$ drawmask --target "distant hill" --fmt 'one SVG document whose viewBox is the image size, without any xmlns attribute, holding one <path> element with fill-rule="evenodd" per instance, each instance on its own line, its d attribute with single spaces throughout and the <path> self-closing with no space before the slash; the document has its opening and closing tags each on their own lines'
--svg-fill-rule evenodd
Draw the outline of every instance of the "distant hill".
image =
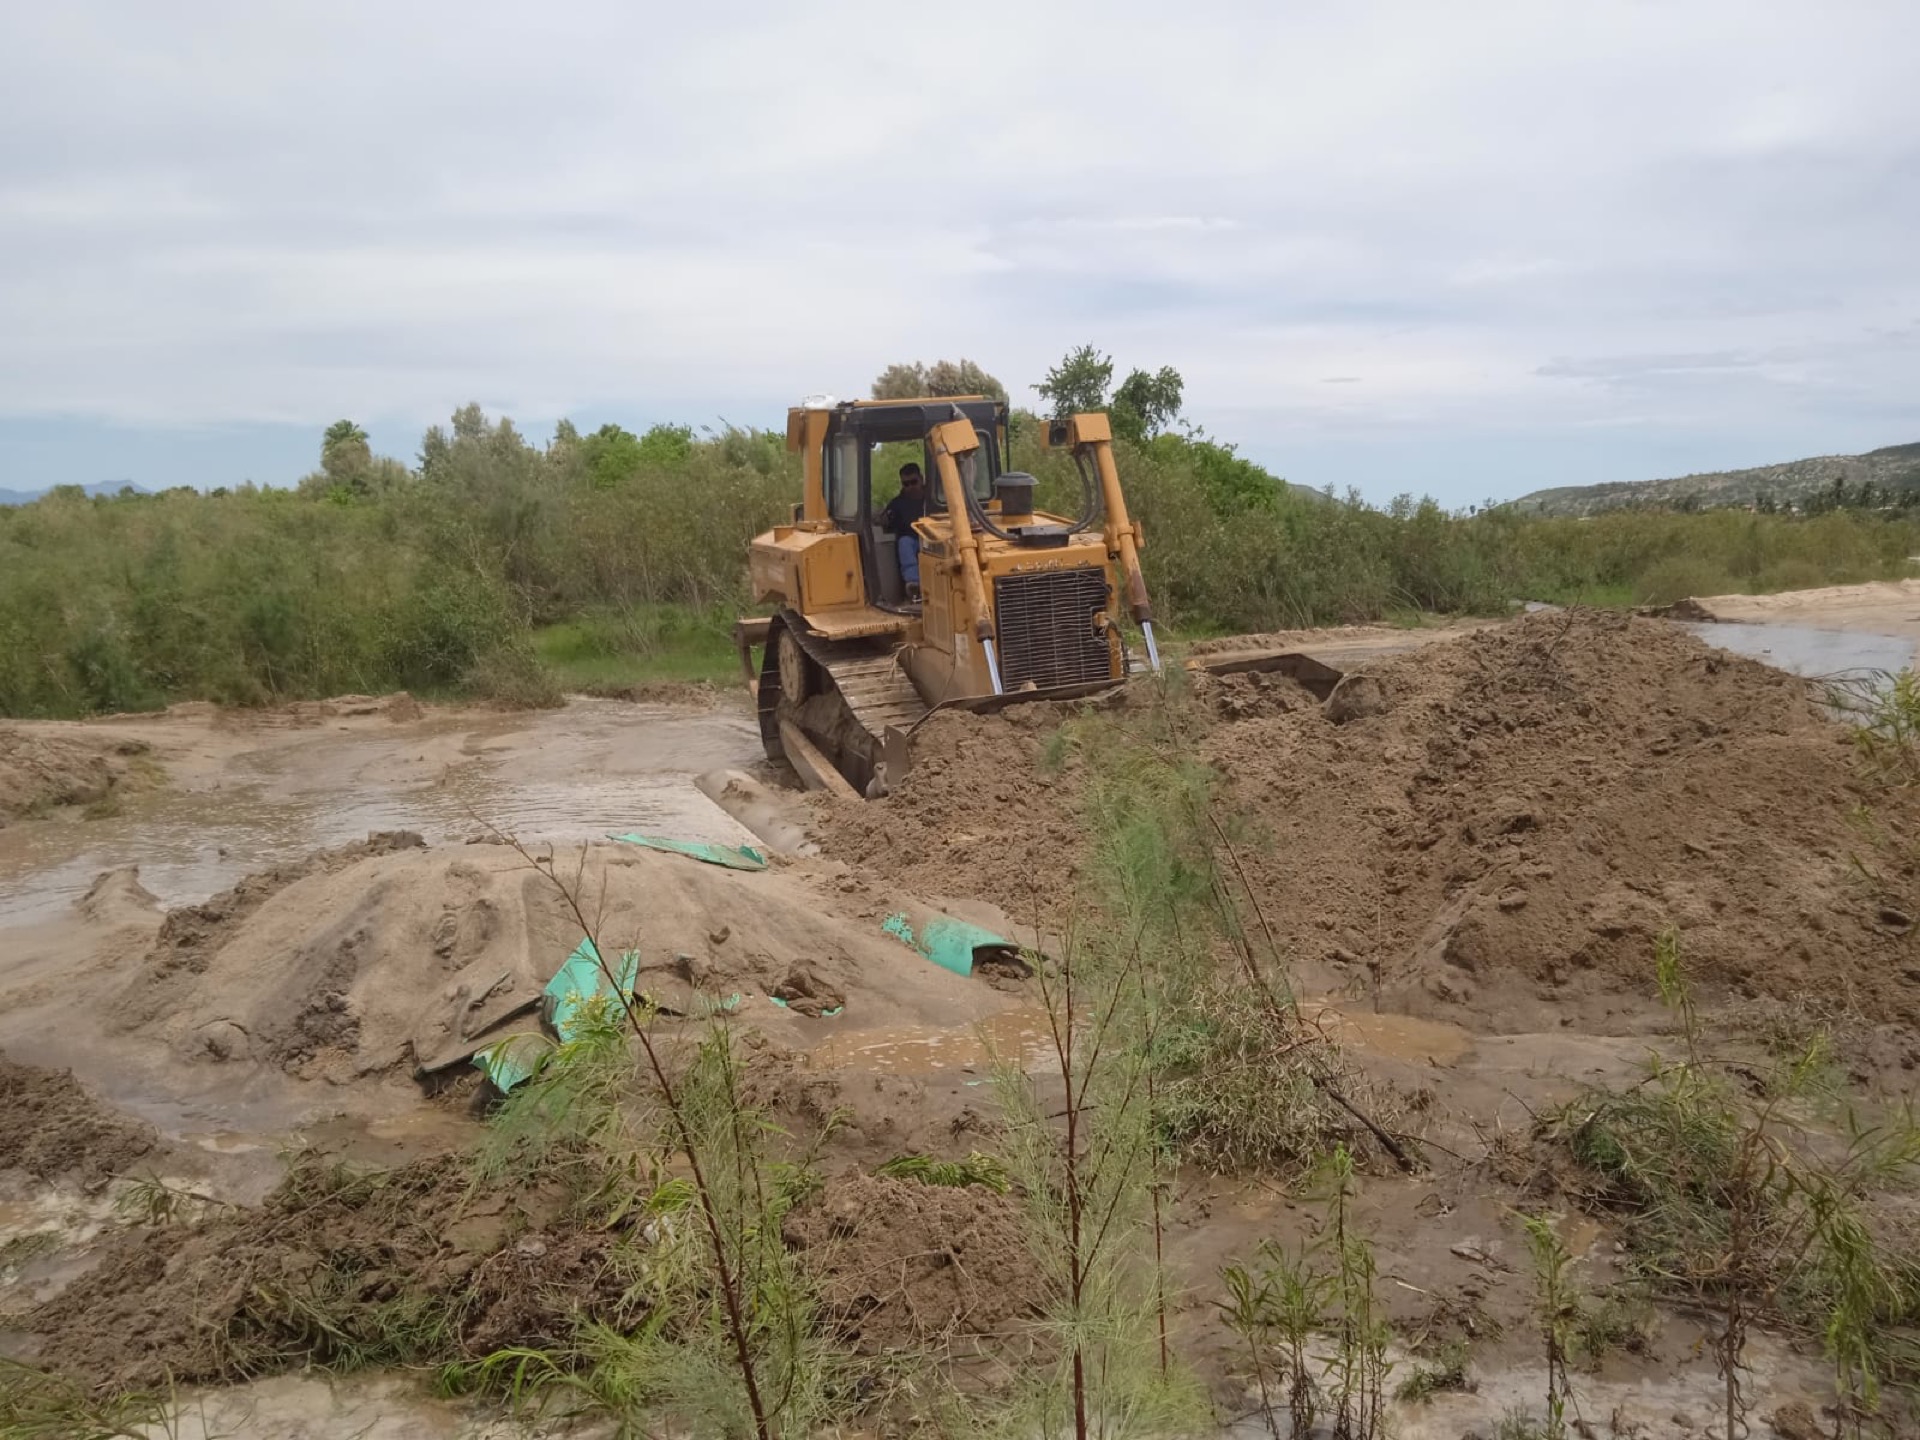
<svg viewBox="0 0 1920 1440">
<path fill-rule="evenodd" d="M 1544 489 L 1521 497 L 1512 504 L 1522 512 L 1554 516 L 1585 516 L 1616 508 L 1678 507 L 1686 502 L 1697 508 L 1743 507 L 1766 496 L 1782 507 L 1800 503 L 1816 492 L 1831 488 L 1836 478 L 1844 478 L 1850 490 L 1857 491 L 1869 481 L 1882 491 L 1920 490 L 1920 443 L 1890 446 L 1859 455 L 1816 457 L 1749 469 L 1689 475 L 1677 478 Z"/>
<path fill-rule="evenodd" d="M 88 496 L 111 496 L 119 494 L 123 489 L 129 489 L 138 494 L 150 494 L 145 488 L 127 481 L 114 481 L 93 484 L 80 487 Z M 34 491 L 23 491 L 0 489 L 0 505 L 17 506 L 32 503 L 50 492 L 51 487 Z"/>
</svg>

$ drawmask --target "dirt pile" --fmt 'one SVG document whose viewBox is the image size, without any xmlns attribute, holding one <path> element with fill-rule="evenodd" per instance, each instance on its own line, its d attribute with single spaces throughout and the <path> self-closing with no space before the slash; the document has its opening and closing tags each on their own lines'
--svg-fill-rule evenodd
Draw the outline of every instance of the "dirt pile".
<svg viewBox="0 0 1920 1440">
<path fill-rule="evenodd" d="M 1079 779 L 1070 757 L 1050 754 L 1047 742 L 1074 709 L 1051 703 L 1032 703 L 993 716 L 937 711 L 915 735 L 913 767 L 886 799 L 864 805 L 816 801 L 816 828 L 825 850 L 864 874 L 881 875 L 935 898 L 986 898 L 1021 919 L 1032 919 L 1036 901 L 1049 908 L 1071 891 L 1074 868 L 1084 836 L 1078 809 Z"/>
<path fill-rule="evenodd" d="M 107 1391 L 235 1379 L 308 1365 L 443 1362 L 513 1344 L 544 1347 L 569 1340 L 577 1317 L 622 1325 L 637 1321 L 625 1281 L 609 1262 L 621 1233 L 576 1221 L 559 1193 L 547 1187 L 477 1187 L 464 1160 L 442 1157 L 388 1172 L 361 1175 L 312 1159 L 297 1164 L 260 1209 L 123 1233 L 108 1242 L 98 1264 L 25 1319 L 40 1363 Z"/>
<path fill-rule="evenodd" d="M 70 1174 L 89 1187 L 126 1172 L 156 1147 L 156 1135 L 150 1127 L 122 1117 L 94 1100 L 67 1071 L 55 1071 L 17 1064 L 0 1054 L 0 1171 L 19 1170 L 43 1181 Z"/>
<path fill-rule="evenodd" d="M 1195 677 L 1195 750 L 1223 775 L 1223 799 L 1265 832 L 1242 852 L 1268 921 L 1308 982 L 1373 997 L 1382 1008 L 1458 1021 L 1482 1030 L 1630 1026 L 1648 1013 L 1655 936 L 1674 926 L 1697 979 L 1738 995 L 1790 999 L 1813 994 L 1876 1017 L 1920 1025 L 1920 963 L 1910 946 L 1917 907 L 1899 897 L 1900 875 L 1869 884 L 1855 861 L 1903 872 L 1906 842 L 1878 851 L 1854 816 L 1863 804 L 1891 837 L 1920 837 L 1920 801 L 1863 787 L 1847 734 L 1821 711 L 1804 681 L 1713 648 L 1661 620 L 1582 612 L 1537 614 L 1365 666 L 1327 705 L 1278 676 Z M 821 826 L 829 853 L 915 879 L 946 872 L 956 886 L 1062 875 L 1083 839 L 1071 821 L 1078 777 L 1040 765 L 1045 734 L 1059 719 L 1038 705 L 987 720 L 955 714 L 928 728 L 931 756 L 891 797 Z M 938 840 L 952 830 L 964 838 L 942 854 Z"/>
<path fill-rule="evenodd" d="M 971 1023 L 1010 1003 L 985 986 L 934 967 L 881 930 L 885 903 L 803 868 L 742 872 L 640 847 L 610 844 L 571 848 L 538 867 L 510 847 L 490 843 L 424 849 L 415 835 L 387 835 L 250 878 L 211 902 L 170 913 L 111 1012 L 118 1029 L 161 1040 L 188 1062 L 262 1064 L 299 1077 L 345 1083 L 365 1077 L 435 1071 L 460 1063 L 491 1038 L 530 1028 L 544 987 L 584 934 L 554 879 L 572 888 L 607 954 L 638 953 L 640 989 L 673 1015 L 703 1015 L 715 999 L 760 1028 Z"/>
<path fill-rule="evenodd" d="M 1295 707 L 1217 724 L 1203 749 L 1226 778 L 1230 800 L 1265 824 L 1272 840 L 1246 859 L 1264 904 L 1296 958 L 1327 963 L 1344 984 L 1375 994 L 1385 1009 L 1433 1011 L 1493 1028 L 1547 1028 L 1626 992 L 1650 995 L 1654 937 L 1673 926 L 1700 981 L 1750 996 L 1844 995 L 1863 1012 L 1920 1021 L 1905 921 L 1875 898 L 1852 864 L 1865 842 L 1849 817 L 1865 800 L 1846 733 L 1819 712 L 1805 683 L 1759 663 L 1725 654 L 1659 621 L 1605 614 L 1541 614 L 1389 661 L 1374 669 L 1380 703 L 1339 724 L 1322 708 Z M 1877 796 L 1887 822 L 1913 834 L 1911 801 Z"/>
<path fill-rule="evenodd" d="M 155 772 L 151 764 L 142 760 L 151 750 L 147 742 L 127 737 L 90 733 L 45 734 L 14 726 L 0 726 L 0 828 L 12 821 L 42 815 L 57 807 L 95 804 L 147 782 Z"/>
<path fill-rule="evenodd" d="M 1044 1280 L 1026 1244 L 1017 1201 L 980 1186 L 948 1187 L 856 1173 L 830 1183 L 818 1199 L 788 1217 L 782 1236 L 819 1286 L 829 1325 L 859 1353 L 1004 1335 L 1038 1311 Z"/>
<path fill-rule="evenodd" d="M 556 1182 L 480 1183 L 463 1157 L 441 1157 L 382 1172 L 355 1172 L 311 1156 L 297 1163 L 259 1209 L 210 1213 L 120 1233 L 103 1243 L 98 1261 L 51 1300 L 19 1318 L 33 1361 L 103 1391 L 226 1381 L 310 1366 L 383 1364 L 432 1365 L 512 1347 L 567 1347 L 581 1321 L 631 1328 L 644 1317 L 646 1287 L 632 1284 L 651 1240 L 644 1213 L 612 1226 L 582 1217 Z M 828 1324 L 861 1353 L 1003 1333 L 1035 1312 L 1043 1281 L 1024 1244 L 1014 1201 L 984 1189 L 935 1187 L 856 1174 L 828 1182 L 821 1194 L 787 1218 L 784 1236 L 821 1289 Z"/>
</svg>

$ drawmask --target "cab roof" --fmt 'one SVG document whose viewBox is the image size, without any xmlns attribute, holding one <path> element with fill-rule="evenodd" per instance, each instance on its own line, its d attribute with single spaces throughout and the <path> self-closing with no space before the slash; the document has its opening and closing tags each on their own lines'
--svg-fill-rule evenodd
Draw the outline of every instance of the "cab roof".
<svg viewBox="0 0 1920 1440">
<path fill-rule="evenodd" d="M 804 442 L 804 418 L 824 410 L 830 415 L 827 435 L 854 433 L 874 443 L 922 440 L 934 425 L 955 417 L 956 412 L 992 436 L 1007 423 L 1008 403 L 985 395 L 884 400 L 862 400 L 839 402 L 830 406 L 796 407 L 789 410 L 788 449 L 798 449 Z"/>
</svg>

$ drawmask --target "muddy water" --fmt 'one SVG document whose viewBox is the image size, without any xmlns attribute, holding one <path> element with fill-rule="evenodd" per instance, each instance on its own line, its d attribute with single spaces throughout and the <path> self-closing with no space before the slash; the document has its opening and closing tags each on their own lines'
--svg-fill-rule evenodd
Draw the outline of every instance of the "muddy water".
<svg viewBox="0 0 1920 1440">
<path fill-rule="evenodd" d="M 130 801 L 111 819 L 16 826 L 0 831 L 0 926 L 51 918 L 65 909 L 103 869 L 138 864 L 141 883 L 168 905 L 198 901 L 256 870 L 385 829 L 412 829 L 433 841 L 463 838 L 493 826 L 527 841 L 570 841 L 632 828 L 736 845 L 754 838 L 694 787 L 693 777 L 711 769 L 752 766 L 762 759 L 756 728 L 744 709 L 695 711 L 582 698 L 560 710 L 519 714 L 440 714 L 413 721 L 287 729 L 268 725 L 211 733 L 207 721 L 178 721 L 180 745 L 216 751 L 205 771 Z M 164 721 L 154 740 L 163 766 L 171 758 Z"/>
<path fill-rule="evenodd" d="M 813 1064 L 819 1069 L 850 1069 L 884 1074 L 929 1075 L 943 1072 L 986 1077 L 995 1065 L 1017 1063 L 1028 1072 L 1058 1068 L 1048 1016 L 1042 1009 L 1026 1008 L 995 1014 L 971 1028 L 881 1027 L 829 1038 L 809 1049 Z"/>
<path fill-rule="evenodd" d="M 1711 645 L 1755 658 L 1795 674 L 1815 679 L 1841 678 L 1899 671 L 1913 666 L 1917 647 L 1911 638 L 1895 635 L 1824 629 L 1778 622 L 1687 622 L 1684 627 Z"/>
</svg>

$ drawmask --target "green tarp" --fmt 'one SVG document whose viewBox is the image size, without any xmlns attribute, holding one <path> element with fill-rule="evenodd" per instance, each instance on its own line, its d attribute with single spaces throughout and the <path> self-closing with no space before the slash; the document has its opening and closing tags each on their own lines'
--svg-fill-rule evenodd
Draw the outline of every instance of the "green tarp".
<svg viewBox="0 0 1920 1440">
<path fill-rule="evenodd" d="M 573 1038 L 575 1017 L 586 1005 L 600 998 L 614 996 L 615 992 L 592 941 L 584 938 L 545 987 L 542 1011 L 544 1018 L 563 1043 Z M 619 980 L 620 993 L 628 1004 L 634 1003 L 640 956 L 627 951 L 613 969 Z"/>
<path fill-rule="evenodd" d="M 752 871 L 765 870 L 769 864 L 764 854 L 749 846 L 734 846 L 631 833 L 609 833 L 608 838 L 614 841 L 685 855 L 709 863 L 735 869 Z"/>
<path fill-rule="evenodd" d="M 600 963 L 598 953 L 590 940 L 583 939 L 547 984 L 541 997 L 542 1018 L 563 1043 L 574 1038 L 576 1017 L 587 1004 L 616 993 Z M 511 1036 L 475 1054 L 473 1060 L 502 1093 L 512 1090 L 531 1076 L 540 1056 L 550 1047 L 550 1042 L 536 1033 Z M 633 952 L 625 952 L 614 969 L 626 1002 L 634 1004 L 640 956 Z"/>
<path fill-rule="evenodd" d="M 545 1036 L 531 1033 L 523 1033 L 510 1036 L 474 1054 L 473 1062 L 504 1095 L 531 1077 L 540 1059 L 552 1046 Z"/>
<path fill-rule="evenodd" d="M 963 977 L 972 975 L 976 953 L 981 950 L 1018 953 L 1019 947 L 1006 938 L 984 928 L 947 916 L 935 916 L 925 919 L 917 931 L 903 911 L 889 916 L 882 923 L 883 930 L 944 969 Z"/>
</svg>

